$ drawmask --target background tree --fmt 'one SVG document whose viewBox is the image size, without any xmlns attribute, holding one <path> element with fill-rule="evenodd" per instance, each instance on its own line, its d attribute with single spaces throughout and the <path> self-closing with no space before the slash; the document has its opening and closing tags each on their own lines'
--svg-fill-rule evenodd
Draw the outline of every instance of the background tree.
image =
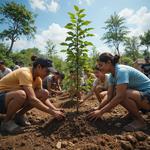
<svg viewBox="0 0 150 150">
<path fill-rule="evenodd" d="M 98 57 L 98 52 L 95 46 L 93 46 L 91 50 L 91 52 L 89 56 L 89 61 L 88 68 L 90 69 L 94 69 L 92 68 L 96 65 L 96 61 Z"/>
<path fill-rule="evenodd" d="M 140 53 L 139 49 L 140 45 L 139 40 L 137 37 L 133 37 L 129 38 L 130 37 L 126 38 L 124 45 L 125 47 L 125 55 L 130 58 L 134 61 L 137 61 L 135 60 L 141 56 Z"/>
<path fill-rule="evenodd" d="M 12 58 L 13 62 L 17 62 L 15 61 L 19 62 L 24 66 L 32 66 L 31 56 L 33 55 L 40 56 L 41 56 L 40 51 L 38 48 L 27 48 L 29 49 L 24 49 L 19 52 L 15 52 L 12 54 L 11 55 L 11 60 Z"/>
<path fill-rule="evenodd" d="M 24 35 L 29 37 L 33 37 L 34 34 L 36 30 L 34 23 L 34 17 L 33 13 L 26 9 L 26 7 L 20 4 L 18 4 L 14 2 L 8 2 L 1 6 L 0 7 L 0 17 L 1 23 L 5 24 L 6 25 L 7 23 L 7 29 L 5 29 L 0 33 L 0 37 L 2 40 L 7 39 L 5 40 L 10 40 L 10 46 L 7 52 L 9 54 L 12 50 L 14 43 L 18 39 L 19 39 L 21 35 Z"/>
<path fill-rule="evenodd" d="M 150 51 L 149 53 L 150 41 L 150 30 L 146 31 L 148 32 L 145 32 L 143 36 L 142 35 L 140 36 L 141 44 L 142 45 L 146 47 L 145 53 L 143 53 L 147 55 L 147 53 L 149 57 L 150 55 L 149 56 Z M 144 57 L 145 57 L 145 56 L 144 55 Z"/>
<path fill-rule="evenodd" d="M 120 50 L 119 48 L 121 43 L 123 43 L 127 34 L 128 33 L 127 28 L 124 24 L 125 23 L 125 19 L 122 17 L 121 17 L 115 13 L 113 15 L 112 14 L 108 20 L 107 19 L 105 23 L 106 27 L 103 28 L 106 30 L 106 34 L 105 32 L 102 38 L 108 46 L 113 47 L 115 48 L 115 52 L 116 50 L 119 56 L 120 54 Z"/>
<path fill-rule="evenodd" d="M 87 41 L 87 37 L 93 36 L 93 34 L 91 34 L 88 32 L 94 28 L 89 28 L 85 27 L 88 26 L 91 22 L 87 20 L 84 20 L 84 17 L 87 15 L 83 12 L 85 11 L 84 9 L 80 9 L 78 6 L 74 6 L 75 13 L 71 13 L 71 12 L 68 13 L 70 17 L 70 23 L 69 23 L 64 27 L 69 30 L 67 33 L 68 35 L 64 43 L 60 44 L 67 47 L 68 48 L 62 51 L 67 54 L 67 58 L 66 60 L 70 68 L 74 69 L 74 70 L 76 73 L 76 80 L 74 81 L 76 86 L 76 91 L 79 92 L 80 84 L 80 78 L 82 74 L 83 69 L 86 65 L 87 64 L 88 56 L 87 52 L 88 52 L 87 46 L 89 46 L 93 45 L 91 42 Z M 78 105 L 77 107 L 77 113 L 78 111 Z M 78 98 L 77 96 L 77 100 L 78 102 Z"/>
<path fill-rule="evenodd" d="M 48 58 L 50 58 L 52 61 L 55 54 L 56 56 L 56 45 L 50 40 L 49 39 L 46 43 L 46 47 L 45 47 L 47 51 L 46 51 Z"/>
</svg>

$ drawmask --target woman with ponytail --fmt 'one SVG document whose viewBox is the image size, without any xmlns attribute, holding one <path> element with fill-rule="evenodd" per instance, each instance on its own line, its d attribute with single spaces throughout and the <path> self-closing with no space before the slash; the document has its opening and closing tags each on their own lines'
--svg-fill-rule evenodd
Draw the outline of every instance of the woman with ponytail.
<svg viewBox="0 0 150 150">
<path fill-rule="evenodd" d="M 119 60 L 119 56 L 117 55 L 113 56 L 112 54 L 108 53 L 102 53 L 99 57 L 98 65 L 101 70 L 105 73 L 110 73 L 109 82 L 108 94 L 108 98 L 100 104 L 100 105 L 99 109 L 92 112 L 87 116 L 91 119 L 91 120 L 100 118 L 104 113 L 108 112 L 119 104 L 121 105 L 128 110 L 129 114 L 131 114 L 134 119 L 135 120 L 123 128 L 127 131 L 133 131 L 143 129 L 147 128 L 146 127 L 146 123 L 144 119 L 141 115 L 139 111 L 141 110 L 148 111 L 150 110 L 150 79 L 145 75 L 141 72 L 129 66 L 125 65 L 118 64 Z"/>
</svg>

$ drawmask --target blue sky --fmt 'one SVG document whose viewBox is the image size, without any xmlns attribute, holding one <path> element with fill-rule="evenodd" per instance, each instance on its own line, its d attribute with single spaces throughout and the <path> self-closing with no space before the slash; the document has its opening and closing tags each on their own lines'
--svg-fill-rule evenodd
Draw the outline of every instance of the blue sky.
<svg viewBox="0 0 150 150">
<path fill-rule="evenodd" d="M 130 32 L 129 36 L 137 36 L 142 34 L 150 28 L 150 0 L 12 0 L 18 3 L 24 4 L 28 9 L 37 14 L 36 20 L 37 32 L 34 40 L 27 41 L 23 36 L 15 45 L 14 48 L 19 50 L 20 49 L 32 47 L 37 47 L 43 51 L 44 51 L 46 41 L 49 39 L 58 45 L 65 39 L 66 35 L 66 29 L 63 27 L 69 22 L 69 18 L 67 12 L 73 11 L 73 5 L 77 5 L 81 8 L 85 8 L 87 16 L 86 19 L 92 21 L 90 27 L 94 28 L 93 32 L 96 36 L 88 39 L 93 42 L 97 49 L 101 51 L 111 51 L 100 39 L 105 31 L 101 28 L 105 26 L 104 22 L 108 19 L 110 15 L 116 12 L 120 15 L 126 18 L 126 25 L 131 32 Z M 0 0 L 0 4 L 1 4 L 9 0 Z M 2 30 L 2 25 L 1 28 Z"/>
</svg>

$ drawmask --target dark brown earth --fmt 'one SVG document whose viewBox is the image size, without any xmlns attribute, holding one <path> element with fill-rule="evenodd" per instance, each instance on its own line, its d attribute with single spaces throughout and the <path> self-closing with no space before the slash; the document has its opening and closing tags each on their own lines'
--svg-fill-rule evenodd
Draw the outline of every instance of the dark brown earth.
<svg viewBox="0 0 150 150">
<path fill-rule="evenodd" d="M 110 149 L 117 150 L 150 150 L 150 114 L 144 115 L 148 124 L 148 129 L 145 131 L 127 132 L 123 131 L 123 126 L 132 121 L 132 120 L 128 118 L 123 118 L 127 113 L 125 109 L 120 106 L 116 108 L 110 113 L 105 114 L 103 118 L 95 122 L 91 122 L 86 118 L 87 114 L 93 107 L 97 106 L 97 102 L 95 98 L 90 100 L 80 107 L 80 111 L 77 115 L 75 107 L 76 102 L 67 100 L 53 100 L 53 102 L 56 106 L 60 106 L 65 109 L 66 115 L 66 119 L 59 121 L 44 113 L 35 109 L 27 113 L 27 116 L 30 121 L 32 125 L 24 129 L 24 133 L 13 135 L 7 135 L 6 133 L 0 132 L 0 150 L 53 150 L 57 149 L 66 150 L 112 150 Z"/>
</svg>

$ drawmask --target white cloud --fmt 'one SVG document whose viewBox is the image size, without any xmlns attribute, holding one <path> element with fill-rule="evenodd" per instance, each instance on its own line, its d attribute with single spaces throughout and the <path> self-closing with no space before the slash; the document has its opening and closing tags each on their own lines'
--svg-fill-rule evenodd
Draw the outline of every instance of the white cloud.
<svg viewBox="0 0 150 150">
<path fill-rule="evenodd" d="M 90 5 L 96 0 L 78 0 L 79 5 L 85 4 Z"/>
<path fill-rule="evenodd" d="M 126 17 L 126 18 L 131 16 L 131 14 L 132 16 L 134 11 L 132 9 L 126 8 L 124 9 L 120 12 L 119 13 L 120 16 L 122 17 Z"/>
<path fill-rule="evenodd" d="M 57 12 L 57 11 L 59 7 L 59 5 L 57 1 L 53 0 L 49 3 L 51 4 L 47 4 L 47 7 L 49 11 L 53 12 Z"/>
<path fill-rule="evenodd" d="M 67 35 L 67 30 L 59 25 L 59 24 L 54 23 L 50 25 L 48 29 L 41 32 L 41 34 L 36 35 L 35 38 L 36 46 L 41 49 L 45 49 L 44 48 L 46 44 L 46 42 L 49 38 L 51 40 L 56 44 L 58 44 L 64 41 Z"/>
<path fill-rule="evenodd" d="M 32 8 L 34 9 L 38 9 L 45 10 L 46 9 L 45 5 L 45 1 L 43 0 L 29 0 L 30 3 Z"/>
<path fill-rule="evenodd" d="M 48 0 L 29 0 L 31 7 L 34 9 L 47 10 L 51 12 L 57 12 L 58 8 L 59 10 L 59 5 L 58 0 L 50 0 L 52 1 Z"/>
<path fill-rule="evenodd" d="M 128 25 L 131 26 L 132 26 L 129 30 L 132 32 L 128 35 L 134 36 L 137 36 L 142 34 L 149 29 L 150 29 L 150 10 L 148 10 L 148 8 L 144 6 L 139 9 L 140 10 L 135 11 L 131 9 L 126 8 L 122 10 L 119 14 L 123 17 L 125 17 L 127 20 Z"/>
<path fill-rule="evenodd" d="M 16 41 L 14 44 L 14 48 L 13 49 L 21 50 L 24 49 L 35 47 L 35 46 L 32 41 L 21 38 L 21 39 Z"/>
<path fill-rule="evenodd" d="M 62 42 L 64 42 L 67 35 L 67 31 L 63 26 L 62 28 L 59 24 L 53 23 L 48 27 L 49 28 L 45 30 L 40 33 L 35 35 L 35 39 L 34 40 L 30 40 L 22 39 L 18 40 L 14 45 L 14 49 L 15 49 L 19 50 L 33 47 L 37 47 L 38 48 L 43 52 L 45 51 L 46 41 L 50 39 L 52 41 L 56 44 L 57 47 L 59 47 L 59 44 Z"/>
</svg>

